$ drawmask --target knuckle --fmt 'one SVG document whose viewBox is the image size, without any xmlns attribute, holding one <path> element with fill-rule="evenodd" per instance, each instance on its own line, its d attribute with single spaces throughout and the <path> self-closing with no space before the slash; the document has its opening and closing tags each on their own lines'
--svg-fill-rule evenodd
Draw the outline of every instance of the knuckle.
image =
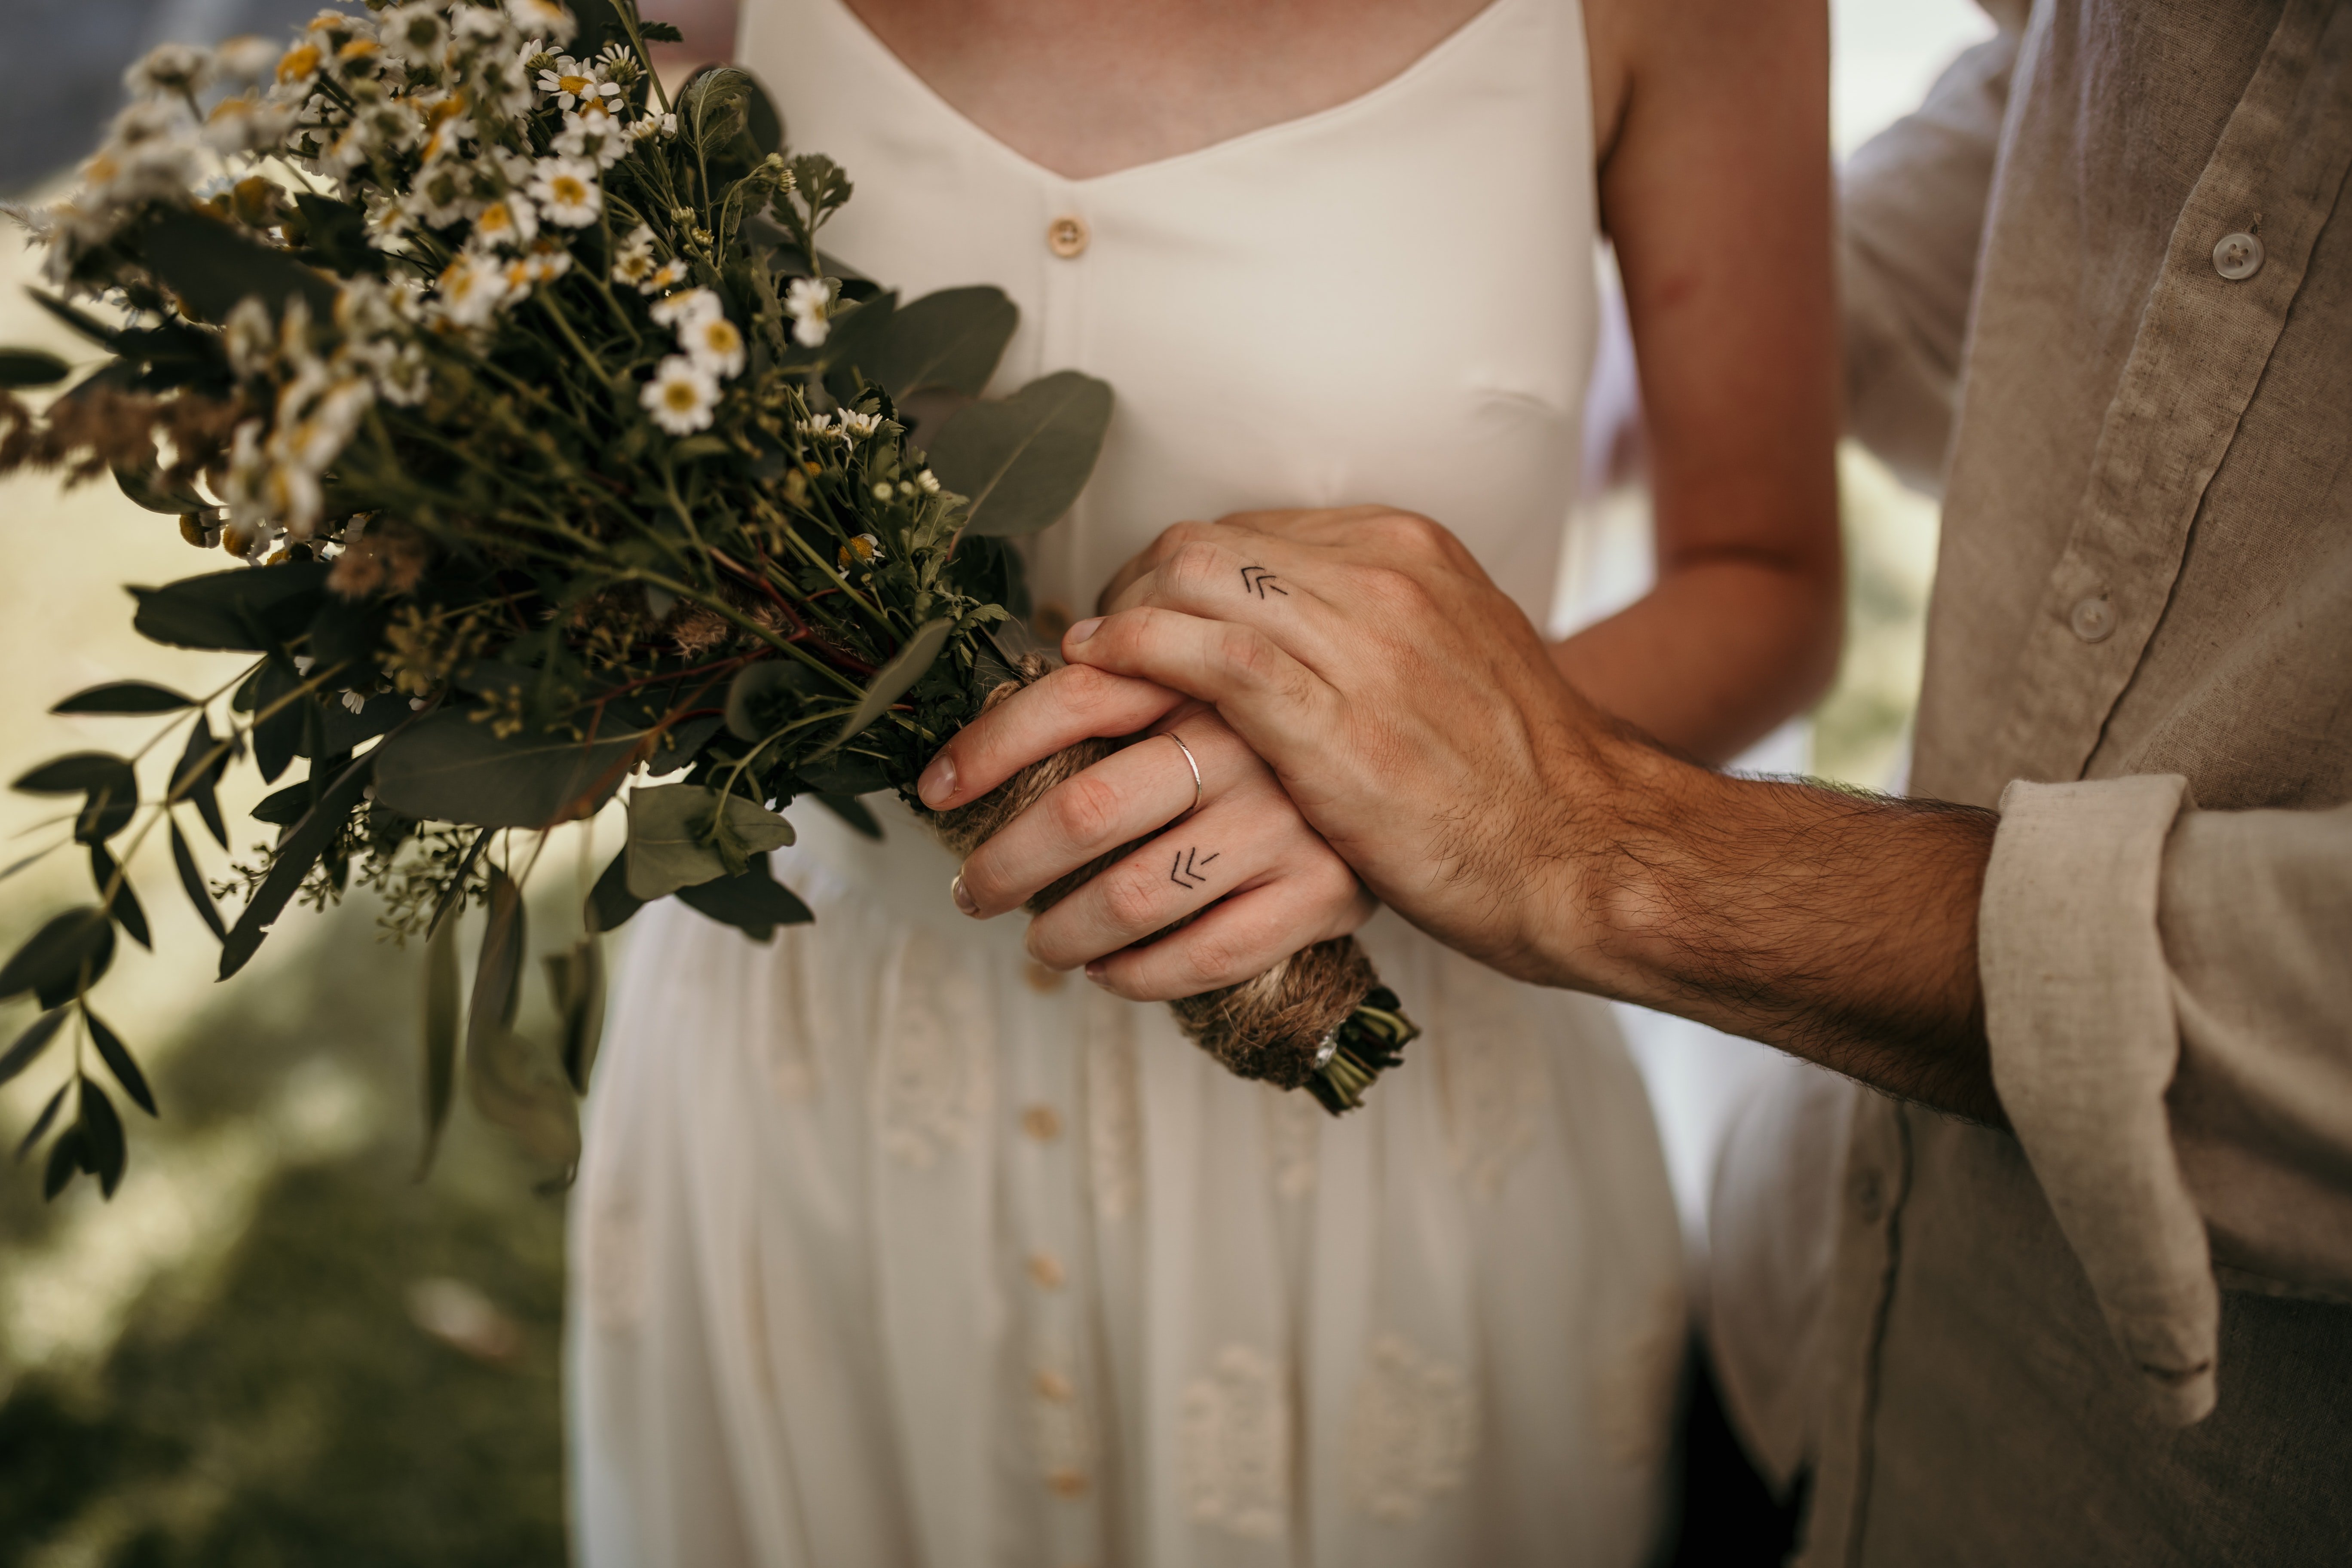
<svg viewBox="0 0 2352 1568">
<path fill-rule="evenodd" d="M 1141 932 L 1156 928 L 1165 918 L 1150 883 L 1131 874 L 1112 873 L 1104 877 L 1100 895 L 1105 914 L 1116 931 L 1123 932 Z"/>
<path fill-rule="evenodd" d="M 1220 931 L 1204 931 L 1191 938 L 1183 950 L 1181 967 L 1185 980 L 1196 992 L 1214 988 L 1246 977 L 1255 971 L 1249 954 L 1232 934 Z"/>
<path fill-rule="evenodd" d="M 1181 600 L 1198 595 L 1222 575 L 1224 569 L 1224 552 L 1218 547 L 1205 542 L 1189 542 L 1173 548 L 1159 570 L 1159 576 L 1171 595 Z"/>
<path fill-rule="evenodd" d="M 1113 830 L 1119 807 L 1118 794 L 1109 784 L 1084 773 L 1056 787 L 1046 799 L 1050 822 L 1056 831 L 1074 844 L 1084 846 L 1098 843 Z"/>
</svg>

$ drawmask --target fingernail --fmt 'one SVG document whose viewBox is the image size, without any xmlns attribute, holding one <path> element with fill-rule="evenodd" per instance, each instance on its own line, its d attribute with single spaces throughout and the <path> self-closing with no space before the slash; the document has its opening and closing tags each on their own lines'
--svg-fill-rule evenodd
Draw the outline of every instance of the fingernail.
<svg viewBox="0 0 2352 1568">
<path fill-rule="evenodd" d="M 926 769 L 918 781 L 918 795 L 927 805 L 938 808 L 954 795 L 957 771 L 950 756 L 941 752 Z"/>
<path fill-rule="evenodd" d="M 960 871 L 952 879 L 950 888 L 951 898 L 961 912 L 969 917 L 979 918 L 981 911 L 976 901 L 965 887 L 962 876 Z"/>
<path fill-rule="evenodd" d="M 1085 964 L 1083 972 L 1086 978 L 1098 986 L 1108 989 L 1107 979 L 1107 964 L 1102 961 L 1097 960 Z"/>
<path fill-rule="evenodd" d="M 1066 646 L 1075 646 L 1087 641 L 1102 625 L 1103 617 L 1097 616 L 1086 619 L 1073 625 L 1065 636 Z"/>
</svg>

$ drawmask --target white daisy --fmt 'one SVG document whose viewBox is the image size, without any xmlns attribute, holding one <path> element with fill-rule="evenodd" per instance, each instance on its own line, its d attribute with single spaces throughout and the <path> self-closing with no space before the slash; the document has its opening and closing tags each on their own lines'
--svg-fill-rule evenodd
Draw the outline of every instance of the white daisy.
<svg viewBox="0 0 2352 1568">
<path fill-rule="evenodd" d="M 627 153 L 629 144 L 618 118 L 600 100 L 590 100 L 578 110 L 565 113 L 562 129 L 551 143 L 554 151 L 564 157 L 590 160 L 602 168 L 609 168 Z"/>
<path fill-rule="evenodd" d="M 831 297 L 829 286 L 821 279 L 799 278 L 792 280 L 788 287 L 783 307 L 793 319 L 793 341 L 803 347 L 814 347 L 824 343 L 829 331 L 827 310 Z"/>
<path fill-rule="evenodd" d="M 576 31 L 576 23 L 569 12 L 554 0 L 507 0 L 507 11 L 516 25 L 524 32 L 551 38 L 560 44 L 570 40 Z"/>
<path fill-rule="evenodd" d="M 658 300 L 650 307 L 649 314 L 657 324 L 667 326 L 677 325 L 723 314 L 723 308 L 717 295 L 709 289 L 696 288 L 678 292 Z"/>
<path fill-rule="evenodd" d="M 685 436 L 709 426 L 719 393 L 716 383 L 709 374 L 685 355 L 673 355 L 663 361 L 641 394 L 641 401 L 658 425 L 673 435 Z"/>
<path fill-rule="evenodd" d="M 553 158 L 540 161 L 530 193 L 550 222 L 569 227 L 583 227 L 596 222 L 603 205 L 596 165 L 583 160 Z"/>
<path fill-rule="evenodd" d="M 244 35 L 223 41 L 214 50 L 213 62 L 215 74 L 222 79 L 248 82 L 257 81 L 269 74 L 279 52 L 274 42 L 255 35 Z"/>
<path fill-rule="evenodd" d="M 125 88 L 137 96 L 190 95 L 205 85 L 211 75 L 212 60 L 205 51 L 184 44 L 164 43 L 155 47 L 127 69 L 124 78 Z"/>
<path fill-rule="evenodd" d="M 542 94 L 553 98 L 560 108 L 571 110 L 588 100 L 619 99 L 621 89 L 607 79 L 604 68 L 597 60 L 581 61 L 567 56 L 560 58 L 554 67 L 540 72 L 537 86 Z"/>
<path fill-rule="evenodd" d="M 394 6 L 378 14 L 377 32 L 385 52 L 407 63 L 428 67 L 436 63 L 449 42 L 451 33 L 442 7 L 428 0 L 414 0 L 409 4 Z"/>
<path fill-rule="evenodd" d="M 695 363 L 719 378 L 730 378 L 741 373 L 745 361 L 745 343 L 740 332 L 723 314 L 712 314 L 694 317 L 678 324 L 681 345 Z"/>
<path fill-rule="evenodd" d="M 537 214 L 530 202 L 509 195 L 488 205 L 476 216 L 472 237 L 478 245 L 505 249 L 515 249 L 528 244 L 537 234 Z"/>
<path fill-rule="evenodd" d="M 641 224 L 620 241 L 615 252 L 612 271 L 612 281 L 631 286 L 641 284 L 655 269 L 652 232 L 647 226 Z"/>
<path fill-rule="evenodd" d="M 627 133 L 633 140 L 641 142 L 649 141 L 657 136 L 667 136 L 676 134 L 676 116 L 674 112 L 666 112 L 658 114 L 649 113 L 628 125 Z"/>
<path fill-rule="evenodd" d="M 689 271 L 684 258 L 673 258 L 647 274 L 638 285 L 641 292 L 649 295 L 660 294 L 684 280 Z"/>
<path fill-rule="evenodd" d="M 509 292 L 503 268 L 492 258 L 473 253 L 461 253 L 437 279 L 437 308 L 442 318 L 459 328 L 483 325 Z"/>
</svg>

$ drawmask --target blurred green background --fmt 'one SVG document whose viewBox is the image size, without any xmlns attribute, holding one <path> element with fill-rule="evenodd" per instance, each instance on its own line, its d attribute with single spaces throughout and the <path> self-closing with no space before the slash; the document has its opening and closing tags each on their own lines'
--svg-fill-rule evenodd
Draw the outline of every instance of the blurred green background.
<svg viewBox="0 0 2352 1568">
<path fill-rule="evenodd" d="M 208 985 L 216 947 L 184 904 L 159 845 L 134 864 L 160 951 L 126 952 L 101 996 L 156 1088 L 161 1121 L 131 1111 L 130 1173 L 110 1205 L 87 1179 L 43 1205 L 37 1163 L 0 1167 L 0 1565 L 552 1564 L 564 1561 L 559 1374 L 562 1250 L 562 1195 L 462 1102 L 432 1175 L 418 1184 L 417 997 L 423 952 L 380 944 L 364 898 L 323 917 L 289 915 L 253 967 L 226 988 Z M 172 520 L 137 510 L 106 484 L 67 492 L 22 477 L 0 489 L 0 722 L 6 773 L 68 749 L 135 747 L 150 721 L 47 717 L 48 703 L 88 684 L 137 675 L 209 690 L 230 658 L 152 648 L 131 636 L 123 583 L 156 583 L 215 566 L 179 540 Z M 11 0 L 10 97 L 0 102 L 0 190 L 18 198 L 52 191 L 110 112 L 121 67 L 152 41 L 276 30 L 314 7 L 300 0 Z M 1810 737 L 1814 770 L 1857 784 L 1885 784 L 1900 754 L 1919 669 L 1920 620 L 1935 551 L 1935 509 L 1852 451 L 1842 461 L 1853 593 L 1845 667 Z M 1838 141 L 1844 149 L 1915 100 L 1937 64 L 1986 26 L 1964 0 L 1841 0 L 1837 16 Z M 82 867 L 62 854 L 9 879 L 0 899 L 0 952 L 87 888 Z M 0 342 L 83 350 L 24 298 L 34 261 L 0 230 Z M 1602 542 L 1586 555 L 1613 573 L 1643 547 L 1639 494 L 1607 498 L 1580 522 Z M 59 836 L 49 803 L 0 794 L 0 866 Z M 684 62 L 724 52 L 731 0 L 646 3 L 690 28 Z M 0 1149 L 13 1149 L 59 1078 L 52 1059 L 0 1091 Z M 533 921 L 542 944 L 570 940 L 573 914 L 559 904 Z M 33 1013 L 22 1002 L 0 1006 L 0 1040 L 14 1037 Z M 234 823 L 259 791 L 224 794 Z"/>
</svg>

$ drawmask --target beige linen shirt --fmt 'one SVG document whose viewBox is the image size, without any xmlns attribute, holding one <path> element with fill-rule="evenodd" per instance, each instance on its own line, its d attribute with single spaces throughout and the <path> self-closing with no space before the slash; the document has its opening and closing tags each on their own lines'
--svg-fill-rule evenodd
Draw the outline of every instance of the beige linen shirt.
<svg viewBox="0 0 2352 1568">
<path fill-rule="evenodd" d="M 1852 1112 L 1822 1336 L 1806 1564 L 2352 1563 L 2352 0 L 2042 0 L 1949 72 L 1923 110 L 1856 155 L 1846 178 L 1849 365 L 1856 431 L 1902 468 L 1945 477 L 1946 510 L 1912 789 L 2002 810 L 1981 908 L 1980 962 L 1996 1080 L 2014 1137 L 1864 1093 Z"/>
</svg>

